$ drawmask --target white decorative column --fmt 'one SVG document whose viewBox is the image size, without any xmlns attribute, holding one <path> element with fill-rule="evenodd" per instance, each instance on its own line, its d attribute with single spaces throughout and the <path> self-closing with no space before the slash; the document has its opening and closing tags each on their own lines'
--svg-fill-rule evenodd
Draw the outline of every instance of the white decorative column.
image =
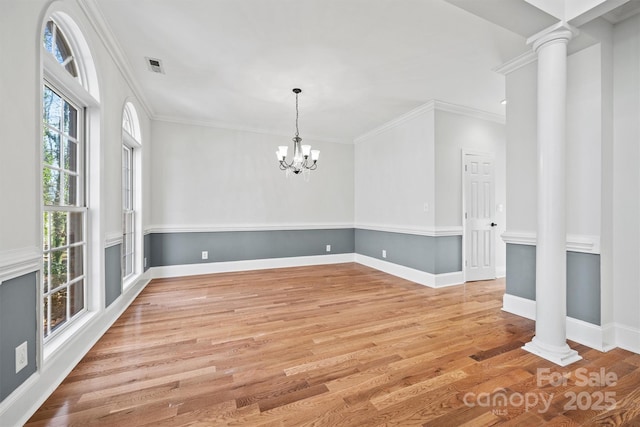
<svg viewBox="0 0 640 427">
<path fill-rule="evenodd" d="M 566 161 L 566 111 L 567 45 L 576 31 L 562 22 L 530 38 L 526 43 L 531 44 L 538 57 L 537 132 L 538 146 L 537 213 L 536 274 L 536 333 L 533 339 L 522 348 L 563 367 L 582 358 L 568 346 L 566 340 L 566 215 L 565 189 Z"/>
</svg>

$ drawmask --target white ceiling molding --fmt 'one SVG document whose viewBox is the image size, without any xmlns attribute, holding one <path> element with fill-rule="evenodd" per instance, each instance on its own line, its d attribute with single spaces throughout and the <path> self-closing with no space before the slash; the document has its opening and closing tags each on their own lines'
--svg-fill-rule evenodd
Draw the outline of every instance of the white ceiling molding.
<svg viewBox="0 0 640 427">
<path fill-rule="evenodd" d="M 537 61 L 537 54 L 533 50 L 529 50 L 520 55 L 506 62 L 498 67 L 497 67 L 492 70 L 502 75 L 506 75 L 523 67 Z"/>
<path fill-rule="evenodd" d="M 155 119 L 155 114 L 150 104 L 145 97 L 143 92 L 137 82 L 133 77 L 130 65 L 126 58 L 121 47 L 96 3 L 95 0 L 85 0 L 77 2 L 96 32 L 105 47 L 113 59 L 120 72 L 147 114 L 151 119 Z"/>
<path fill-rule="evenodd" d="M 269 135 L 288 138 L 292 137 L 293 133 L 289 134 L 272 130 L 226 123 L 201 120 L 197 120 L 155 115 L 152 120 L 183 125 L 206 127 L 234 131 L 238 131 Z M 304 140 L 311 140 L 321 142 L 344 144 L 352 145 L 352 142 L 346 139 L 330 138 L 321 136 L 306 134 L 304 136 Z"/>
<path fill-rule="evenodd" d="M 484 111 L 477 109 L 436 100 L 435 103 L 435 110 L 444 111 L 482 120 L 489 121 L 501 124 L 506 124 L 506 119 L 504 115 L 497 114 Z"/>
<path fill-rule="evenodd" d="M 426 103 L 388 122 L 365 133 L 354 139 L 354 143 L 360 143 L 374 136 L 396 127 L 421 115 L 437 110 L 461 115 L 473 118 L 504 124 L 506 123 L 505 116 L 484 111 L 468 107 L 453 104 L 437 100 L 431 100 Z"/>
<path fill-rule="evenodd" d="M 432 100 L 400 116 L 377 127 L 361 135 L 354 139 L 354 143 L 358 143 L 364 141 L 395 127 L 426 113 L 434 111 L 436 101 Z"/>
</svg>

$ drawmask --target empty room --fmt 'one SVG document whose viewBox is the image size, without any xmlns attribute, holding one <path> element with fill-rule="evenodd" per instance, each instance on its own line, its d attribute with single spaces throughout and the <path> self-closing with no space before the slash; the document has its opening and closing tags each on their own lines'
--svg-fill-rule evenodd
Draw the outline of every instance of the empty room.
<svg viewBox="0 0 640 427">
<path fill-rule="evenodd" d="M 640 426 L 640 0 L 0 0 L 0 148 L 0 426 L 304 426 L 541 426 Z"/>
</svg>

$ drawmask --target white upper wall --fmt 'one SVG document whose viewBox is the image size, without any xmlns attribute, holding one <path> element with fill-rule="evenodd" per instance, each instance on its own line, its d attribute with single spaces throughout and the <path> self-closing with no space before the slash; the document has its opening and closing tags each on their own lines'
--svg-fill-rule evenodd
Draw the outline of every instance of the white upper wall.
<svg viewBox="0 0 640 427">
<path fill-rule="evenodd" d="M 640 161 L 640 15 L 636 15 L 614 27 L 614 165 L 613 224 L 614 244 L 613 271 L 615 287 L 614 294 L 614 305 L 615 321 L 631 329 L 640 330 L 640 259 L 640 169 L 638 165 Z M 635 349 L 640 348 L 640 343 L 635 342 Z"/>
<path fill-rule="evenodd" d="M 302 141 L 321 151 L 317 170 L 312 172 L 307 183 L 302 176 L 286 176 L 279 168 L 275 153 L 279 145 L 289 145 L 291 154 L 292 144 L 290 137 L 159 121 L 152 124 L 152 163 L 151 230 L 213 229 L 231 227 L 268 227 L 353 225 L 353 145 L 305 140 Z"/>
<path fill-rule="evenodd" d="M 566 174 L 567 184 L 567 234 L 587 236 L 600 236 L 601 216 L 601 191 L 602 90 L 600 45 L 595 44 L 568 57 L 567 77 L 567 160 Z M 537 228 L 537 64 L 534 62 L 507 74 L 507 201 L 509 208 L 507 227 L 509 232 L 526 232 L 535 233 Z"/>
<path fill-rule="evenodd" d="M 567 190 L 566 197 L 567 233 L 577 235 L 601 236 L 601 181 L 602 173 L 601 156 L 603 108 L 602 103 L 602 73 L 600 44 L 597 44 L 569 56 L 568 61 L 566 134 L 567 138 L 567 167 L 566 180 Z"/>
<path fill-rule="evenodd" d="M 0 50 L 7 60 L 6 52 L 11 52 L 10 66 L 0 67 L 0 94 L 3 100 L 0 104 L 0 182 L 0 193 L 2 200 L 2 209 L 0 209 L 0 253 L 7 251 L 28 248 L 37 248 L 40 243 L 39 217 L 40 201 L 35 194 L 40 185 L 39 149 L 41 113 L 36 103 L 40 92 L 39 74 L 40 39 L 40 23 L 39 17 L 46 1 L 36 1 L 4 2 L 2 6 L 3 11 L 0 15 Z"/>
<path fill-rule="evenodd" d="M 396 229 L 422 231 L 433 228 L 435 224 L 435 181 L 434 160 L 435 154 L 434 131 L 434 108 L 427 108 L 415 114 L 411 112 L 389 125 L 383 127 L 378 131 L 358 139 L 355 146 L 355 226 L 375 226 Z"/>
<path fill-rule="evenodd" d="M 537 63 L 534 62 L 508 74 L 506 78 L 507 110 L 506 133 L 507 137 L 506 156 L 506 200 L 508 208 L 507 223 L 507 231 L 518 231 L 535 232 L 537 228 L 537 123 L 537 82 Z"/>
</svg>

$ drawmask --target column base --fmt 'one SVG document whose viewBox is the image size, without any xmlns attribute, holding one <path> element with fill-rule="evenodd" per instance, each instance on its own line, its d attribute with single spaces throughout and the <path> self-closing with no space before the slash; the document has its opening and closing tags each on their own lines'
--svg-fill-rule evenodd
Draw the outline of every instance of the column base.
<svg viewBox="0 0 640 427">
<path fill-rule="evenodd" d="M 553 346 L 542 343 L 534 336 L 531 342 L 525 344 L 522 348 L 527 351 L 540 357 L 550 361 L 560 366 L 566 366 L 582 359 L 578 352 L 572 349 L 566 344 L 563 346 Z"/>
</svg>

